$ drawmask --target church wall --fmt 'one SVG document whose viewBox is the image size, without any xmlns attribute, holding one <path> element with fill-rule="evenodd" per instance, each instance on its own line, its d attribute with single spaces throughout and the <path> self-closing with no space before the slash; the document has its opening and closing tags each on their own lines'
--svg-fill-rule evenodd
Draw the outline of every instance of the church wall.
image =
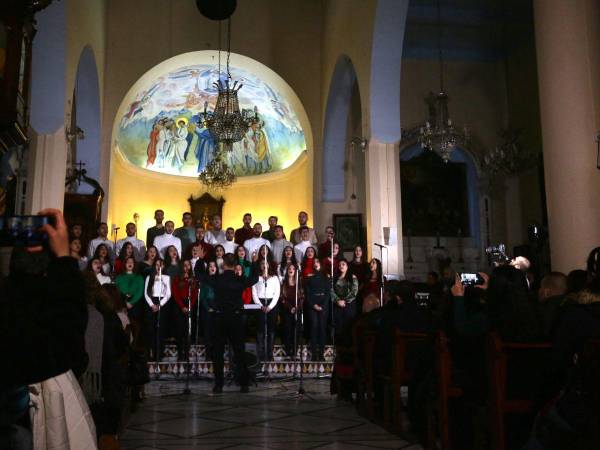
<svg viewBox="0 0 600 450">
<path fill-rule="evenodd" d="M 481 157 L 482 151 L 494 147 L 497 143 L 497 132 L 507 124 L 506 86 L 502 62 L 452 61 L 445 61 L 444 66 L 444 77 L 445 89 L 449 96 L 449 115 L 456 127 L 468 126 L 472 141 L 472 152 L 476 158 Z M 401 113 L 403 128 L 410 128 L 424 122 L 427 116 L 427 106 L 424 101 L 425 96 L 431 91 L 437 92 L 439 88 L 439 66 L 437 61 L 427 60 L 405 59 L 402 64 L 401 87 Z M 491 191 L 492 202 L 491 221 L 493 225 L 491 232 L 491 242 L 504 241 L 507 236 L 507 220 L 522 222 L 520 210 L 507 214 L 505 202 L 505 187 Z"/>
<path fill-rule="evenodd" d="M 255 184 L 252 188 L 240 181 L 222 195 L 226 200 L 225 209 L 240 208 L 231 213 L 233 222 L 228 221 L 229 212 L 225 212 L 225 224 L 236 226 L 241 222 L 241 215 L 247 210 L 265 222 L 268 215 L 258 204 L 278 204 L 275 199 L 283 201 L 286 209 L 278 215 L 294 218 L 285 229 L 297 225 L 297 211 L 305 209 L 312 215 L 313 206 L 312 195 L 312 148 L 320 142 L 321 131 L 320 92 L 318 88 L 320 61 L 319 55 L 321 23 L 314 18 L 320 16 L 321 2 L 316 0 L 304 2 L 278 2 L 274 0 L 260 0 L 240 3 L 232 19 L 231 51 L 259 61 L 278 73 L 297 94 L 308 115 L 315 143 L 307 143 L 309 152 L 304 168 L 282 183 L 278 181 L 268 184 L 268 178 Z M 128 194 L 134 194 L 129 190 L 122 191 L 122 183 L 108 185 L 112 138 L 112 127 L 118 107 L 132 84 L 147 71 L 162 61 L 178 54 L 191 51 L 217 48 L 218 24 L 201 16 L 194 3 L 186 0 L 169 1 L 149 0 L 142 3 L 132 0 L 109 0 L 106 84 L 103 135 L 103 167 L 102 184 L 107 188 L 108 198 L 118 192 L 115 205 L 119 205 Z M 160 207 L 169 211 L 169 204 L 179 205 L 174 211 L 188 210 L 187 199 L 192 192 L 197 196 L 202 188 L 197 180 L 181 184 L 188 186 L 180 191 L 170 190 L 165 198 L 148 207 L 153 210 Z M 132 219 L 127 207 L 115 206 L 115 210 L 110 213 L 105 206 L 103 214 L 120 226 Z M 223 28 L 222 49 L 226 48 L 225 22 Z M 179 224 L 181 214 L 169 215 Z M 119 171 L 110 174 L 111 179 L 119 176 Z M 271 213 L 278 214 L 271 205 Z M 296 198 L 291 197 L 290 193 L 296 193 Z M 226 54 L 222 53 L 222 65 Z M 163 190 L 160 186 L 154 192 Z"/>
<path fill-rule="evenodd" d="M 332 0 L 325 2 L 323 16 L 322 59 L 321 82 L 320 86 L 321 96 L 321 128 L 324 123 L 330 85 L 336 63 L 341 55 L 346 55 L 351 61 L 356 72 L 357 82 L 357 91 L 353 94 L 346 141 L 348 145 L 344 153 L 347 157 L 350 150 L 350 141 L 352 137 L 369 137 L 370 130 L 369 119 L 369 88 L 371 65 L 371 50 L 376 2 L 363 2 L 352 0 Z M 367 227 L 366 203 L 365 154 L 358 150 L 353 154 L 353 160 L 356 166 L 354 180 L 348 170 L 345 174 L 345 198 L 343 202 L 322 202 L 322 171 L 323 151 L 322 145 L 315 145 L 315 169 L 314 173 L 315 199 L 315 223 L 319 236 L 323 235 L 325 226 L 332 224 L 333 214 L 359 213 L 363 214 L 363 227 Z M 357 200 L 350 199 L 355 182 Z"/>
</svg>

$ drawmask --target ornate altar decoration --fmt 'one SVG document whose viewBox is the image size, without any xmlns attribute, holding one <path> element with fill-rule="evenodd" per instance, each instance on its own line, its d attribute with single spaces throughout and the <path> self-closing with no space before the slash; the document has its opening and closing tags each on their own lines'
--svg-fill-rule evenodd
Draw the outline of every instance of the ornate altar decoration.
<svg viewBox="0 0 600 450">
<path fill-rule="evenodd" d="M 71 225 L 77 223 L 82 225 L 86 238 L 90 240 L 94 238 L 98 223 L 101 221 L 102 204 L 105 194 L 103 189 L 97 181 L 87 176 L 85 169 L 80 168 L 74 170 L 72 174 L 65 179 L 65 186 L 67 187 L 75 183 L 81 184 L 83 182 L 89 185 L 94 189 L 92 194 L 81 194 L 66 191 L 64 199 L 64 214 L 67 224 Z"/>
<path fill-rule="evenodd" d="M 210 220 L 214 215 L 218 215 L 222 217 L 222 212 L 225 201 L 223 197 L 216 199 L 208 193 L 204 193 L 200 197 L 196 198 L 192 196 L 189 197 L 188 201 L 190 205 L 190 211 L 192 214 L 195 224 L 201 224 L 206 230 L 208 228 Z"/>
</svg>

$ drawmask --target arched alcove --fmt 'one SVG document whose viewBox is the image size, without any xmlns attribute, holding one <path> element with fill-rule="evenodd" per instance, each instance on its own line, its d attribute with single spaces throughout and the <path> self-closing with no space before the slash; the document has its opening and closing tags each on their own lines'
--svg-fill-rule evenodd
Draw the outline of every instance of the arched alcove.
<svg viewBox="0 0 600 450">
<path fill-rule="evenodd" d="M 403 44 L 409 0 L 378 0 L 376 12 L 372 48 L 370 91 L 371 136 L 383 143 L 394 143 L 399 141 L 401 137 L 400 100 L 400 78 Z"/>
<path fill-rule="evenodd" d="M 66 79 L 65 75 L 66 57 L 66 21 L 65 2 L 54 2 L 46 8 L 36 14 L 37 31 L 32 48 L 31 96 L 30 111 L 30 125 L 37 134 L 54 134 L 64 123 L 64 111 L 66 92 Z"/>
<path fill-rule="evenodd" d="M 74 139 L 74 145 L 76 149 L 75 163 L 81 162 L 85 164 L 85 168 L 89 177 L 98 180 L 100 173 L 100 137 L 101 129 L 100 106 L 100 95 L 97 68 L 93 50 L 87 45 L 82 52 L 78 64 L 73 97 L 75 118 L 72 122 L 84 132 L 84 139 Z M 77 185 L 77 192 L 84 193 L 91 192 L 92 188 L 86 184 Z"/>
<path fill-rule="evenodd" d="M 208 190 L 196 178 L 218 149 L 205 126 L 205 110 L 212 114 L 218 93 L 214 85 L 219 77 L 217 51 L 198 51 L 182 54 L 165 60 L 141 76 L 132 86 L 122 100 L 113 121 L 108 222 L 122 228 L 137 212 L 140 222 L 141 230 L 153 224 L 153 211 L 158 208 L 164 209 L 166 217 L 178 223 L 183 212 L 190 209 L 189 197 L 198 197 Z M 210 194 L 224 197 L 223 222 L 233 224 L 239 223 L 244 212 L 251 211 L 254 221 L 266 224 L 270 215 L 279 216 L 279 223 L 289 230 L 295 225 L 298 211 L 306 210 L 312 218 L 313 203 L 312 180 L 312 134 L 307 115 L 300 100 L 291 87 L 275 72 L 257 61 L 239 54 L 231 53 L 230 64 L 232 79 L 243 84 L 238 94 L 240 109 L 247 121 L 248 131 L 242 140 L 233 144 L 233 149 L 227 152 L 227 161 L 235 170 L 238 179 L 230 188 Z M 180 131 L 178 150 L 161 148 L 163 159 L 159 159 L 159 132 L 167 128 L 171 132 Z M 221 80 L 225 79 L 225 67 L 221 66 Z M 249 162 L 244 156 L 255 158 Z M 268 165 L 265 155 L 270 154 Z"/>
<path fill-rule="evenodd" d="M 326 202 L 342 202 L 346 199 L 345 186 L 345 173 L 346 153 L 349 129 L 349 118 L 352 96 L 356 88 L 356 72 L 350 59 L 345 55 L 341 55 L 336 64 L 330 84 L 326 112 L 324 128 L 322 191 L 322 200 Z"/>
<path fill-rule="evenodd" d="M 481 230 L 480 207 L 479 180 L 479 170 L 474 158 L 467 150 L 461 148 L 457 148 L 451 152 L 449 164 L 458 163 L 464 165 L 464 186 L 467 203 L 466 207 L 464 211 L 468 214 L 468 231 L 463 227 L 462 232 L 462 236 L 472 238 L 476 246 L 480 244 Z M 403 149 L 400 154 L 400 161 L 407 162 L 427 154 L 431 154 L 429 150 L 425 150 L 421 148 L 420 144 L 413 144 Z M 448 186 L 452 194 L 453 191 L 457 195 L 463 195 L 460 191 L 461 186 Z M 405 202 L 403 196 L 403 205 L 409 208 L 409 202 Z M 442 162 L 440 167 L 444 167 Z M 436 233 L 431 233 L 432 237 Z"/>
</svg>

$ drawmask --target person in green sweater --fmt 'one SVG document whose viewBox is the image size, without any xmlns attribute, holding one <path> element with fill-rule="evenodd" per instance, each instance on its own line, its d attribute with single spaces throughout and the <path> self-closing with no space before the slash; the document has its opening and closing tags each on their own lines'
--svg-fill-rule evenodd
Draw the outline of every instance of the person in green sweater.
<svg viewBox="0 0 600 450">
<path fill-rule="evenodd" d="M 141 275 L 139 275 L 134 272 L 135 266 L 135 261 L 133 257 L 128 257 L 125 262 L 125 271 L 116 278 L 115 283 L 121 294 L 125 299 L 130 319 L 139 326 L 139 322 L 140 318 L 143 314 L 143 306 L 140 300 L 143 296 L 144 284 L 144 280 Z"/>
</svg>

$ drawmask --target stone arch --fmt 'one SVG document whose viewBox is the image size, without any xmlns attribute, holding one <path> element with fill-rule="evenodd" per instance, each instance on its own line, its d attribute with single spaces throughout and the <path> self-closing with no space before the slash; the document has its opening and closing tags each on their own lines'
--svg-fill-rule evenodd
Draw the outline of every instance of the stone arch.
<svg viewBox="0 0 600 450">
<path fill-rule="evenodd" d="M 83 161 L 88 177 L 98 180 L 100 175 L 100 150 L 101 128 L 100 105 L 100 95 L 97 66 L 93 50 L 90 46 L 85 46 L 81 53 L 78 64 L 73 95 L 74 109 L 76 115 L 75 120 L 76 125 L 84 131 L 84 139 L 77 141 L 77 161 Z M 88 186 L 83 184 L 77 188 L 79 192 L 92 189 Z"/>
<path fill-rule="evenodd" d="M 345 161 L 348 132 L 348 117 L 350 110 L 353 93 L 356 89 L 357 76 L 352 62 L 348 56 L 342 54 L 338 59 L 331 79 L 326 111 L 324 128 L 323 153 L 322 200 L 326 202 L 343 202 L 345 198 Z"/>
<path fill-rule="evenodd" d="M 376 12 L 372 46 L 370 92 L 370 115 L 371 136 L 383 143 L 394 143 L 399 141 L 401 137 L 400 100 L 400 78 L 403 44 L 409 0 L 378 0 Z"/>
</svg>

